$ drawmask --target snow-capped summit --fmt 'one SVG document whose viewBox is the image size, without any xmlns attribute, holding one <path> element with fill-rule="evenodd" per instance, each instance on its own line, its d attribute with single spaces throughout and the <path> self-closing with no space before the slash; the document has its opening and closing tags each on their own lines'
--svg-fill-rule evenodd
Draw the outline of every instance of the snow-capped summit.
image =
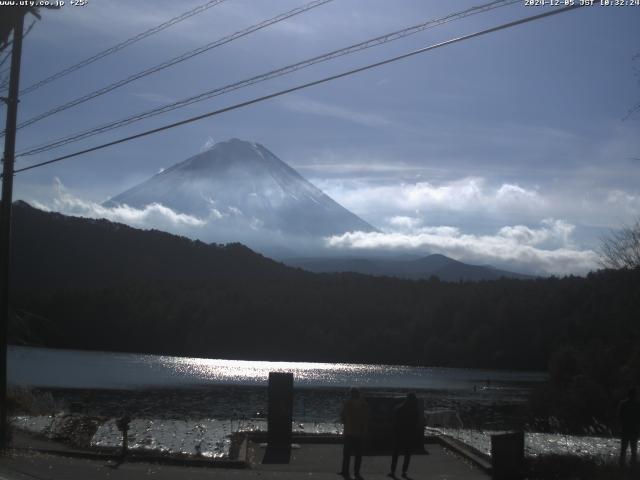
<svg viewBox="0 0 640 480">
<path fill-rule="evenodd" d="M 233 225 L 235 231 L 250 230 L 253 237 L 260 231 L 272 231 L 287 235 L 319 237 L 344 233 L 348 231 L 372 231 L 376 229 L 330 198 L 262 145 L 235 139 L 217 143 L 208 149 L 155 175 L 146 181 L 106 201 L 105 206 L 127 205 L 138 208 L 154 203 L 161 204 L 177 212 L 209 219 L 227 227 Z"/>
</svg>

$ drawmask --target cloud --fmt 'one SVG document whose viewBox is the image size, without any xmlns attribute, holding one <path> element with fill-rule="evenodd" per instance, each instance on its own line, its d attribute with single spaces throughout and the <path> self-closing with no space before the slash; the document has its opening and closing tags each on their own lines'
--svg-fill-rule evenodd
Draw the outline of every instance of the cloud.
<svg viewBox="0 0 640 480">
<path fill-rule="evenodd" d="M 388 223 L 393 226 L 403 229 L 412 229 L 418 227 L 422 223 L 421 219 L 405 216 L 395 216 L 388 219 Z"/>
<path fill-rule="evenodd" d="M 492 235 L 480 235 L 465 233 L 458 228 L 449 226 L 436 226 L 416 227 L 407 231 L 406 227 L 420 224 L 417 220 L 404 217 L 394 217 L 395 224 L 405 227 L 405 231 L 371 232 L 351 232 L 326 238 L 326 245 L 333 249 L 366 251 L 371 250 L 418 250 L 423 252 L 440 253 L 465 262 L 487 264 L 506 269 L 544 275 L 551 274 L 584 274 L 598 267 L 598 256 L 593 250 L 576 248 L 570 239 L 574 226 L 562 220 L 552 219 L 544 220 L 537 229 L 522 225 L 504 226 Z"/>
<path fill-rule="evenodd" d="M 201 153 L 213 147 L 216 143 L 214 139 L 213 139 L 210 135 L 202 146 L 201 145 L 200 151 Z"/>
<path fill-rule="evenodd" d="M 211 201 L 206 215 L 199 217 L 178 212 L 159 203 L 151 203 L 141 208 L 137 208 L 127 205 L 105 206 L 101 204 L 79 198 L 68 190 L 59 179 L 54 178 L 54 196 L 45 202 L 30 200 L 28 201 L 37 208 L 47 211 L 56 211 L 66 215 L 107 220 L 124 224 L 141 229 L 155 229 L 207 242 L 226 243 L 239 241 L 253 248 L 259 249 L 265 247 L 282 246 L 304 249 L 320 249 L 323 242 L 319 239 L 312 240 L 307 237 L 298 237 L 275 230 L 265 228 L 262 220 L 249 215 L 233 205 L 219 210 Z"/>
<path fill-rule="evenodd" d="M 100 204 L 80 199 L 69 192 L 58 178 L 54 178 L 54 185 L 56 194 L 50 207 L 37 202 L 33 203 L 39 208 L 46 210 L 53 210 L 70 215 L 92 218 L 103 218 L 116 222 L 124 223 L 135 227 L 149 229 L 153 228 L 168 231 L 179 231 L 187 229 L 195 229 L 204 227 L 210 219 L 204 219 L 189 215 L 176 212 L 169 208 L 157 203 L 150 204 L 140 209 L 124 205 L 112 207 L 106 207 Z M 213 219 L 216 213 L 212 212 Z"/>
<path fill-rule="evenodd" d="M 509 210 L 529 211 L 546 206 L 546 200 L 535 190 L 527 189 L 516 184 L 504 183 L 497 187 L 489 186 L 484 178 L 470 177 L 436 184 L 429 182 L 422 182 L 381 185 L 353 182 L 346 184 L 342 182 L 324 182 L 323 186 L 328 194 L 347 207 L 358 213 L 373 211 L 391 211 L 395 213 L 420 211 L 427 212 L 434 209 L 463 212 Z"/>
<path fill-rule="evenodd" d="M 344 146 L 327 144 L 319 148 L 303 148 L 286 155 L 286 159 L 290 165 L 318 185 L 325 185 L 330 188 L 342 182 L 350 188 L 361 188 L 367 180 L 384 180 L 386 184 L 416 181 L 423 179 L 441 179 L 444 174 L 450 174 L 449 169 L 435 168 L 432 161 L 415 161 L 393 152 L 371 145 L 366 148 L 359 147 L 355 148 Z"/>
<path fill-rule="evenodd" d="M 291 111 L 321 116 L 331 117 L 370 127 L 387 127 L 393 124 L 390 120 L 378 114 L 360 112 L 349 109 L 342 106 L 325 103 L 298 96 L 299 97 L 286 97 L 280 102 L 284 107 Z"/>
<path fill-rule="evenodd" d="M 530 204 L 535 203 L 540 203 L 540 198 L 536 191 L 528 190 L 525 189 L 516 184 L 502 184 L 497 190 L 495 195 L 497 200 L 503 203 L 514 203 L 525 202 Z"/>
<path fill-rule="evenodd" d="M 607 195 L 606 202 L 611 206 L 623 212 L 632 214 L 637 216 L 640 211 L 640 194 L 635 194 L 616 189 L 608 192 Z"/>
<path fill-rule="evenodd" d="M 406 216 L 422 218 L 428 224 L 463 225 L 467 228 L 495 228 L 506 225 L 535 224 L 545 218 L 563 218 L 580 229 L 579 235 L 585 235 L 584 227 L 590 229 L 610 229 L 634 222 L 640 214 L 640 190 L 634 185 L 618 188 L 609 188 L 571 177 L 540 186 L 536 184 L 527 185 L 514 181 L 490 181 L 484 177 L 474 176 L 436 181 L 392 181 L 384 178 L 366 177 L 314 180 L 315 184 L 342 205 L 376 225 L 383 226 L 393 217 Z"/>
<path fill-rule="evenodd" d="M 541 222 L 544 228 L 535 229 L 521 225 L 503 227 L 498 231 L 498 236 L 512 240 L 519 244 L 551 248 L 561 248 L 568 245 L 572 245 L 571 236 L 576 226 L 570 224 L 562 220 L 546 219 Z"/>
</svg>

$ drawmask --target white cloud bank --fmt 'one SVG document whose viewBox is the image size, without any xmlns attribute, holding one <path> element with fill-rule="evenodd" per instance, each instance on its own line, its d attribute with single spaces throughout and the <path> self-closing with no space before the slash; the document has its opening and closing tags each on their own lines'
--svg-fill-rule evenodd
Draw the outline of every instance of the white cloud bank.
<svg viewBox="0 0 640 480">
<path fill-rule="evenodd" d="M 499 227 L 494 234 L 484 235 L 469 233 L 458 227 L 425 225 L 423 219 L 412 215 L 394 215 L 386 219 L 387 230 L 383 232 L 351 232 L 326 238 L 323 247 L 333 250 L 351 250 L 360 254 L 375 250 L 414 251 L 443 254 L 461 261 L 478 264 L 487 264 L 514 271 L 546 275 L 583 274 L 597 268 L 598 256 L 594 251 L 577 247 L 572 240 L 574 225 L 560 219 L 545 219 L 536 227 L 518 224 Z M 227 211 L 221 212 L 212 207 L 208 216 L 202 218 L 177 212 L 156 202 L 139 209 L 125 205 L 109 207 L 79 198 L 68 191 L 59 180 L 55 179 L 55 196 L 46 205 L 38 202 L 32 202 L 38 208 L 58 211 L 65 214 L 91 218 L 102 218 L 144 229 L 156 229 L 208 241 L 222 242 L 239 241 L 250 244 L 256 242 L 264 244 L 264 238 L 268 237 L 292 248 L 312 247 L 308 240 L 304 241 L 279 236 L 278 232 L 262 230 L 258 219 L 245 218 L 242 212 L 232 207 Z M 517 186 L 503 187 L 499 189 L 508 198 L 527 196 Z M 435 189 L 446 197 L 451 194 L 445 189 Z M 470 188 L 471 198 L 475 198 L 474 188 Z"/>
<path fill-rule="evenodd" d="M 307 246 L 310 241 L 286 235 L 279 231 L 265 229 L 260 219 L 250 216 L 235 206 L 229 206 L 223 210 L 215 209 L 213 204 L 209 207 L 207 215 L 202 217 L 181 213 L 159 203 L 152 203 L 140 208 L 125 205 L 107 206 L 80 198 L 69 191 L 58 178 L 54 178 L 54 196 L 45 202 L 29 200 L 34 207 L 47 211 L 56 211 L 66 215 L 97 219 L 106 219 L 113 222 L 122 223 L 138 229 L 155 229 L 207 242 L 223 243 L 240 242 L 253 248 L 270 247 L 284 245 Z M 318 249 L 322 243 L 319 238 L 313 246 Z"/>
<path fill-rule="evenodd" d="M 357 213 L 367 216 L 367 212 L 403 212 L 428 211 L 433 209 L 470 212 L 477 211 L 524 211 L 541 210 L 547 207 L 547 201 L 534 189 L 528 189 L 514 183 L 504 183 L 496 187 L 488 185 L 485 179 L 478 177 L 468 177 L 462 179 L 436 184 L 424 181 L 384 185 L 377 185 L 366 182 L 318 182 L 323 190 L 339 202 Z"/>
<path fill-rule="evenodd" d="M 314 182 L 330 196 L 350 210 L 376 225 L 396 228 L 388 219 L 402 216 L 423 218 L 425 224 L 469 225 L 494 227 L 505 225 L 538 224 L 543 218 L 563 218 L 568 222 L 579 227 L 606 229 L 616 228 L 634 222 L 640 213 L 640 190 L 633 188 L 600 187 L 592 184 L 585 184 L 569 179 L 542 187 L 535 185 L 524 185 L 513 181 L 493 183 L 482 177 L 468 177 L 438 182 L 422 181 L 377 184 L 375 180 L 350 179 L 344 180 L 318 180 Z"/>
<path fill-rule="evenodd" d="M 336 249 L 349 249 L 364 252 L 368 250 L 379 250 L 418 251 L 443 254 L 461 261 L 478 264 L 490 264 L 497 267 L 516 271 L 547 275 L 584 274 L 598 267 L 598 255 L 592 250 L 582 250 L 573 245 L 571 238 L 574 226 L 561 220 L 547 219 L 537 228 L 519 225 L 501 227 L 494 235 L 477 235 L 462 232 L 459 228 L 448 226 L 419 226 L 420 219 L 408 217 L 393 217 L 389 223 L 396 225 L 400 231 L 380 232 L 350 232 L 325 239 L 327 246 Z"/>
<path fill-rule="evenodd" d="M 157 203 L 150 204 L 140 209 L 125 205 L 110 207 L 106 207 L 100 204 L 78 198 L 67 190 L 58 178 L 54 178 L 55 195 L 50 206 L 37 202 L 33 202 L 36 207 L 45 210 L 54 210 L 69 215 L 91 218 L 104 218 L 114 222 L 124 223 L 134 227 L 148 229 L 156 229 L 175 232 L 180 232 L 191 229 L 204 227 L 208 223 L 208 219 L 202 219 L 197 217 L 176 212 L 169 208 Z"/>
</svg>

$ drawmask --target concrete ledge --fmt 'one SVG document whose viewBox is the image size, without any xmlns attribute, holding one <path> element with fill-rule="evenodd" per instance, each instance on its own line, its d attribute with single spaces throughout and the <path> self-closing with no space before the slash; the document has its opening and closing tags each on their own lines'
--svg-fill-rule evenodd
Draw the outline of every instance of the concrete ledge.
<svg viewBox="0 0 640 480">
<path fill-rule="evenodd" d="M 153 463 L 178 466 L 208 467 L 215 468 L 240 469 L 247 468 L 246 453 L 246 438 L 240 449 L 245 458 L 239 459 L 221 459 L 195 458 L 184 457 L 184 458 L 160 455 L 150 452 L 147 454 L 140 452 L 130 452 L 125 458 L 123 463 Z M 118 462 L 122 459 L 118 454 L 106 452 L 95 452 L 71 450 L 63 450 L 35 448 L 15 447 L 11 450 L 26 452 L 36 452 L 40 453 L 73 458 L 93 460 L 114 461 Z"/>
<path fill-rule="evenodd" d="M 492 470 L 491 458 L 489 456 L 482 453 L 464 443 L 447 436 L 442 435 L 440 436 L 436 436 L 437 442 L 443 446 L 453 451 L 472 462 L 486 473 L 491 474 Z"/>
<path fill-rule="evenodd" d="M 236 459 L 213 459 L 198 457 L 184 457 L 159 454 L 157 452 L 129 451 L 124 460 L 125 463 L 152 463 L 176 466 L 186 466 L 235 469 L 242 469 L 249 468 L 248 447 L 249 442 L 260 443 L 266 442 L 267 437 L 265 432 L 246 432 L 238 443 Z M 468 460 L 485 472 L 490 474 L 492 470 L 490 457 L 455 439 L 442 435 L 425 435 L 424 440 L 425 444 L 436 444 L 450 450 Z M 58 449 L 43 445 L 39 447 L 12 447 L 16 451 L 29 451 L 81 459 L 109 461 L 120 461 L 119 449 L 111 449 L 107 451 L 93 451 L 73 449 L 62 444 Z M 310 434 L 292 435 L 292 443 L 299 444 L 342 444 L 342 437 L 338 435 L 308 433 Z M 49 442 L 52 447 L 58 446 L 53 442 Z M 387 452 L 381 455 L 391 454 Z"/>
<path fill-rule="evenodd" d="M 150 451 L 138 450 L 129 450 L 124 460 L 125 463 L 151 463 L 182 466 L 190 466 L 239 469 L 248 467 L 247 454 L 247 446 L 248 440 L 247 435 L 242 435 L 238 442 L 235 458 L 218 459 L 183 455 L 173 455 Z M 34 452 L 80 459 L 121 462 L 120 448 L 85 449 L 77 448 L 37 435 L 33 435 L 22 431 L 19 435 L 19 440 L 10 449 L 17 452 Z"/>
<path fill-rule="evenodd" d="M 236 461 L 244 463 L 244 468 L 248 467 L 248 441 L 249 441 L 247 436 L 244 436 L 244 437 L 239 447 L 237 456 Z"/>
</svg>

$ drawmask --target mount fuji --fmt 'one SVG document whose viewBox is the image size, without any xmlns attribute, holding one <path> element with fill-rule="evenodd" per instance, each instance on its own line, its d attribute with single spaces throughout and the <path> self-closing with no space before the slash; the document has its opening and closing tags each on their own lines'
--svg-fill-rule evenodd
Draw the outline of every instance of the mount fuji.
<svg viewBox="0 0 640 480">
<path fill-rule="evenodd" d="M 374 227 L 336 202 L 262 145 L 233 138 L 213 145 L 210 149 L 176 164 L 128 190 L 109 199 L 104 205 L 108 207 L 125 206 L 143 208 L 152 204 L 160 204 L 179 213 L 196 217 L 207 222 L 210 240 L 219 242 L 238 241 L 254 246 L 269 244 L 286 245 L 290 239 L 317 239 L 350 231 L 376 231 Z"/>
</svg>

